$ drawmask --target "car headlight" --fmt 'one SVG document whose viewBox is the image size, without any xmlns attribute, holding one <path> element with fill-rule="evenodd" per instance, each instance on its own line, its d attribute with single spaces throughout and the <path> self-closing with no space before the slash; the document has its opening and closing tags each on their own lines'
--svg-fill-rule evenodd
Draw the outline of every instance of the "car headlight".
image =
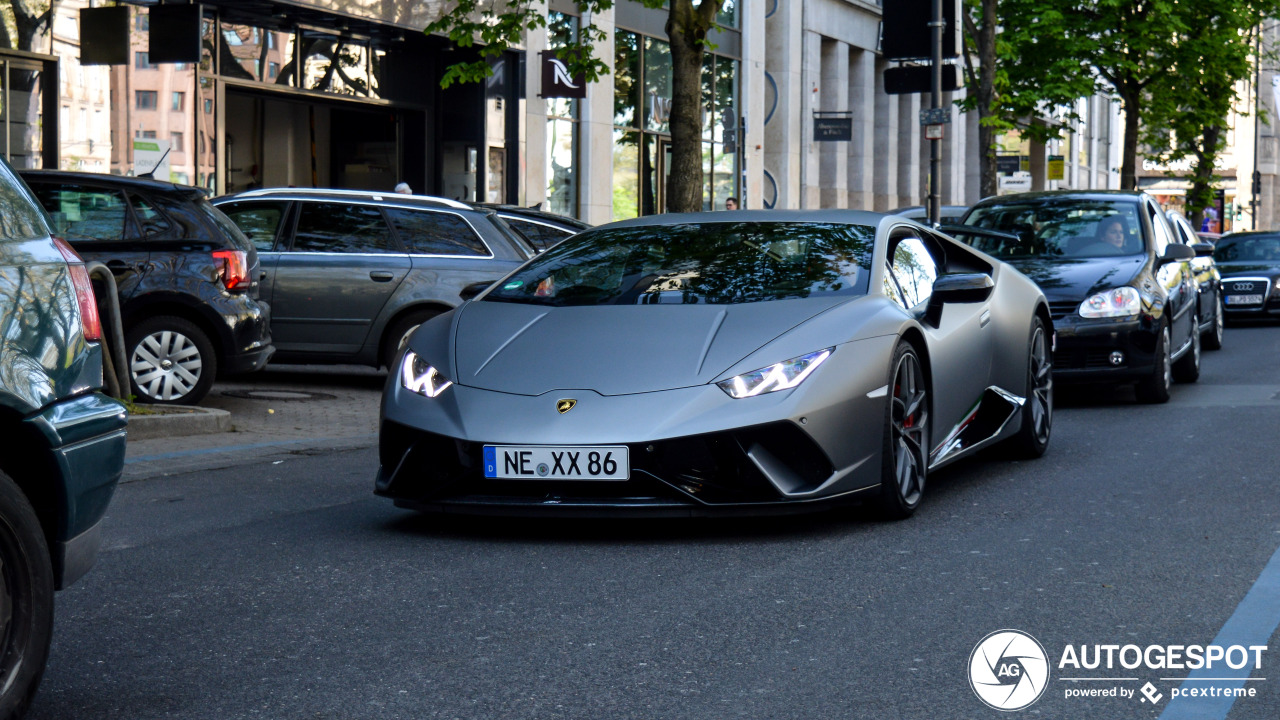
<svg viewBox="0 0 1280 720">
<path fill-rule="evenodd" d="M 437 397 L 452 385 L 452 381 L 448 380 L 445 376 L 412 351 L 406 351 L 402 359 L 401 378 L 402 386 L 411 391 L 432 398 Z"/>
<path fill-rule="evenodd" d="M 717 383 L 720 388 L 733 398 L 739 399 L 796 387 L 806 379 L 836 348 L 832 347 L 787 360 L 770 366 L 736 376 Z"/>
<path fill-rule="evenodd" d="M 1087 318 L 1105 318 L 1124 317 L 1136 315 L 1141 311 L 1141 299 L 1137 290 L 1127 286 L 1112 289 L 1095 294 L 1084 301 L 1079 308 L 1080 315 Z"/>
</svg>

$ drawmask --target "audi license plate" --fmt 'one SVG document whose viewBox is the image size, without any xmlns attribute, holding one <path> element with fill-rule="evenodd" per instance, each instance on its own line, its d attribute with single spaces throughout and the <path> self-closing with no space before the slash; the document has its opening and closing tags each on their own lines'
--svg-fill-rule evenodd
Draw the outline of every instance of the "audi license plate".
<svg viewBox="0 0 1280 720">
<path fill-rule="evenodd" d="M 555 446 L 499 446 L 485 445 L 484 450 L 484 477 L 504 479 L 591 480 L 622 481 L 629 479 L 629 455 L 627 446 L 593 446 L 577 447 Z"/>
<path fill-rule="evenodd" d="M 1263 294 L 1245 294 L 1243 295 L 1229 295 L 1225 296 L 1226 303 L 1234 305 L 1254 305 L 1261 304 L 1263 300 Z"/>
</svg>

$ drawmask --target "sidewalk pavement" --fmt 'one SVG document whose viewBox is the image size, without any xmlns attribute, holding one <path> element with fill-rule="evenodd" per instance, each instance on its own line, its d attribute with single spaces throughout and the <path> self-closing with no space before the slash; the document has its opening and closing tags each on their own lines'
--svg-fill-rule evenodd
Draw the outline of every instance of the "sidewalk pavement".
<svg viewBox="0 0 1280 720">
<path fill-rule="evenodd" d="M 386 372 L 358 366 L 319 366 L 271 365 L 262 372 L 216 383 L 200 406 L 230 412 L 230 429 L 224 432 L 183 436 L 167 436 L 128 440 L 123 483 L 201 470 L 225 468 L 270 459 L 280 459 L 327 450 L 364 448 L 376 446 L 379 405 Z"/>
</svg>

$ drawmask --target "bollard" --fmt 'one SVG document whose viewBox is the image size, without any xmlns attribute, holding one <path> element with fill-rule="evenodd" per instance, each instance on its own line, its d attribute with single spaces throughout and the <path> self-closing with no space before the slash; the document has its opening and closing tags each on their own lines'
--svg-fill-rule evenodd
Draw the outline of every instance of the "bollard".
<svg viewBox="0 0 1280 720">
<path fill-rule="evenodd" d="M 101 262 L 92 261 L 85 264 L 91 278 L 100 279 L 105 289 L 101 296 L 105 299 L 106 312 L 99 306 L 99 315 L 104 327 L 104 342 L 106 349 L 104 356 L 104 373 L 109 394 L 118 399 L 127 399 L 130 389 L 130 374 L 126 363 L 122 323 L 117 286 L 113 275 L 108 267 Z"/>
</svg>

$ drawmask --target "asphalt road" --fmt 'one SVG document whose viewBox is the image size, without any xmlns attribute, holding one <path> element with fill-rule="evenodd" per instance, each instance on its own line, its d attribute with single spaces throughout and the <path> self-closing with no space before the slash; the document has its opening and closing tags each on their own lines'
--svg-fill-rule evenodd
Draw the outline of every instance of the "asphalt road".
<svg viewBox="0 0 1280 720">
<path fill-rule="evenodd" d="M 1229 328 L 1224 351 L 1207 354 L 1199 385 L 1177 387 L 1168 406 L 1138 406 L 1130 393 L 1091 393 L 1061 389 L 1051 451 L 1038 462 L 977 458 L 933 476 L 923 508 L 908 522 L 882 523 L 857 510 L 786 519 L 597 522 L 437 519 L 404 512 L 371 495 L 375 451 L 339 451 L 133 482 L 121 487 L 108 516 L 105 551 L 91 574 L 58 596 L 55 642 L 33 718 L 806 718 L 1008 718 L 980 703 L 968 683 L 969 654 L 984 636 L 1003 627 L 1029 632 L 1046 648 L 1052 669 L 1043 698 L 1019 715 L 1042 718 L 1153 718 L 1170 709 L 1171 669 L 1061 671 L 1057 662 L 1066 645 L 1209 645 L 1231 619 L 1280 544 L 1276 430 L 1280 422 L 1280 327 Z M 1271 647 L 1249 683 L 1257 696 L 1234 701 L 1229 718 L 1280 718 L 1280 642 L 1272 634 L 1280 607 L 1242 617 Z M 1150 680 L 1162 697 L 1153 705 L 1138 698 L 1065 698 L 1069 687 L 1139 688 Z M 1061 678 L 1088 674 L 1108 680 L 1072 683 Z M 1275 587 L 1250 597 L 1280 598 Z"/>
</svg>

